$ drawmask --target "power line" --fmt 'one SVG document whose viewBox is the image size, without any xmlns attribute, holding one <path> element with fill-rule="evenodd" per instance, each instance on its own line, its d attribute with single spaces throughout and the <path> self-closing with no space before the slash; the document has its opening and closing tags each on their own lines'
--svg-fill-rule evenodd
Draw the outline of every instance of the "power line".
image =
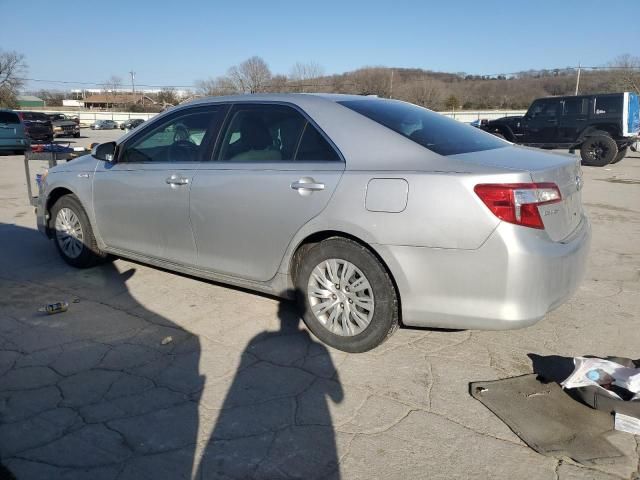
<svg viewBox="0 0 640 480">
<path fill-rule="evenodd" d="M 463 73 L 459 74 L 446 72 L 438 72 L 426 70 L 421 71 L 427 74 L 458 76 L 460 78 L 471 77 L 475 77 L 479 79 L 489 79 L 499 77 L 524 77 L 539 74 L 543 74 L 547 75 L 556 72 L 564 72 L 572 70 L 578 71 L 591 70 L 625 70 L 640 71 L 640 66 L 583 66 L 581 65 L 576 67 L 570 66 L 558 68 L 551 68 L 535 70 L 477 75 L 473 74 Z M 357 86 L 357 82 L 317 83 L 319 82 L 305 83 L 301 83 L 295 82 L 281 84 L 279 83 L 265 84 L 264 88 L 297 88 L 314 87 L 316 88 L 342 86 Z M 104 86 L 105 82 L 98 82 L 67 80 L 61 80 L 21 77 L 17 77 L 18 80 L 41 83 L 46 83 L 66 85 Z M 149 84 L 136 83 L 137 87 L 155 88 L 166 89 L 172 88 L 189 89 L 197 89 L 197 84 L 185 85 Z M 406 80 L 402 83 L 422 82 L 426 78 L 415 78 L 417 79 Z M 219 86 L 216 89 L 221 90 L 235 91 L 235 87 Z M 129 72 L 132 77 L 132 84 L 135 77 L 135 72 Z M 392 77 L 393 78 L 394 69 L 390 69 Z"/>
</svg>

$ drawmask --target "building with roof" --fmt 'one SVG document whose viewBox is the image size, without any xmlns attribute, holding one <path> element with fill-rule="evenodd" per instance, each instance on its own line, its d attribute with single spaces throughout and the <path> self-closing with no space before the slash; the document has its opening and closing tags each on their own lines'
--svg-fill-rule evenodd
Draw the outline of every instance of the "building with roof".
<svg viewBox="0 0 640 480">
<path fill-rule="evenodd" d="M 82 100 L 85 108 L 104 108 L 123 107 L 127 105 L 151 105 L 155 104 L 154 100 L 145 95 L 126 93 L 112 93 L 105 93 L 92 95 Z"/>
<path fill-rule="evenodd" d="M 31 95 L 17 95 L 16 100 L 19 108 L 23 109 L 24 108 L 31 108 L 38 107 L 42 108 L 46 106 L 44 100 L 38 97 Z"/>
</svg>

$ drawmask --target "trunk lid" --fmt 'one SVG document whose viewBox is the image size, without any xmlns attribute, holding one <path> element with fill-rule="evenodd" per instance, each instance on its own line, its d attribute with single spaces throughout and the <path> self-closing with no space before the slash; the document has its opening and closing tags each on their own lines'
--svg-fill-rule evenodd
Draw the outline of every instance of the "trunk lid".
<svg viewBox="0 0 640 480">
<path fill-rule="evenodd" d="M 539 183 L 555 183 L 559 188 L 562 198 L 560 202 L 539 206 L 539 211 L 544 224 L 545 230 L 553 241 L 560 242 L 570 236 L 582 221 L 583 215 L 581 192 L 583 181 L 579 158 L 571 155 L 552 153 L 525 147 L 509 146 L 511 147 L 455 155 L 451 157 L 477 164 L 520 171 L 526 171 L 530 174 L 532 182 Z"/>
</svg>

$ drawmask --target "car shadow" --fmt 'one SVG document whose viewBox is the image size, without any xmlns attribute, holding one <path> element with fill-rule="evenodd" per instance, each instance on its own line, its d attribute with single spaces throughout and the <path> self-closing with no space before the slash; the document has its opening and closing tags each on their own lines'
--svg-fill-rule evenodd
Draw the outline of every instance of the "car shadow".
<svg viewBox="0 0 640 480">
<path fill-rule="evenodd" d="M 233 341 L 220 337 L 220 343 L 206 343 L 213 357 L 236 366 L 231 357 L 240 359 L 228 382 L 207 384 L 206 374 L 212 365 L 203 365 L 203 343 L 199 336 L 157 311 L 151 311 L 132 294 L 127 283 L 136 279 L 136 269 L 117 261 L 81 271 L 68 266 L 58 257 L 54 246 L 33 229 L 0 223 L 0 243 L 4 250 L 0 262 L 0 378 L 0 460 L 20 480 L 35 478 L 88 478 L 149 479 L 226 478 L 339 477 L 337 446 L 328 403 L 342 401 L 343 391 L 327 348 L 299 327 L 300 314 L 290 302 L 282 301 L 278 308 L 279 330 L 259 333 L 230 356 L 222 345 Z M 50 316 L 37 310 L 45 303 L 68 300 L 68 311 Z M 209 411 L 200 402 L 209 398 L 215 410 Z"/>
</svg>

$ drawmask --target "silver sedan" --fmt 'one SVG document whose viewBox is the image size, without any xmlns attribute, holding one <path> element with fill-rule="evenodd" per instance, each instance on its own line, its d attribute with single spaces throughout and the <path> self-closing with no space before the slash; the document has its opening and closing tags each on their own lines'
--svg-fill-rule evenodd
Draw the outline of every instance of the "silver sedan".
<svg viewBox="0 0 640 480">
<path fill-rule="evenodd" d="M 43 180 L 37 210 L 39 229 L 55 241 L 61 256 L 74 267 L 90 267 L 114 255 L 299 301 L 307 327 L 320 339 L 338 349 L 353 352 L 367 351 L 386 340 L 399 325 L 469 329 L 508 329 L 529 326 L 566 300 L 579 287 L 592 234 L 581 204 L 582 169 L 574 158 L 521 147 L 413 104 L 371 97 L 335 95 L 267 95 L 204 98 L 165 112 L 115 142 L 101 144 L 89 155 L 51 169 Z"/>
</svg>

